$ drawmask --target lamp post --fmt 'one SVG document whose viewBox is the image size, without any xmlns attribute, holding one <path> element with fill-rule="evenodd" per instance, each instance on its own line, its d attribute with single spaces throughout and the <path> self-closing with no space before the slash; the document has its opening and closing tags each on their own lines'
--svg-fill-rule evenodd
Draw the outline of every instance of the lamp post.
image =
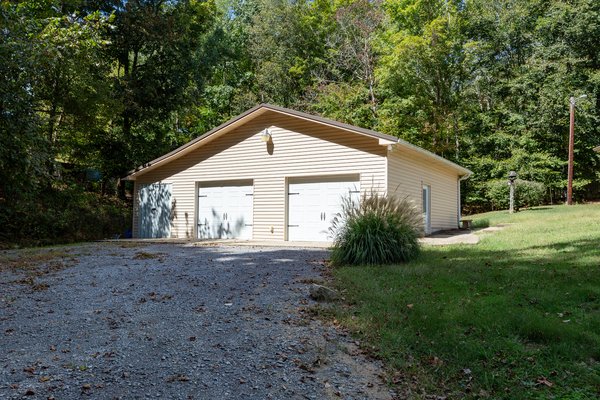
<svg viewBox="0 0 600 400">
<path fill-rule="evenodd" d="M 569 100 L 570 104 L 570 121 L 569 138 L 568 171 L 567 196 L 567 205 L 572 205 L 572 193 L 573 175 L 574 153 L 574 135 L 575 113 L 575 109 L 576 103 L 578 100 L 588 97 L 584 94 L 576 98 L 571 96 Z"/>
<path fill-rule="evenodd" d="M 514 193 L 515 181 L 517 177 L 517 173 L 514 171 L 510 171 L 508 178 L 508 184 L 510 189 L 509 200 L 509 213 L 514 213 Z"/>
</svg>

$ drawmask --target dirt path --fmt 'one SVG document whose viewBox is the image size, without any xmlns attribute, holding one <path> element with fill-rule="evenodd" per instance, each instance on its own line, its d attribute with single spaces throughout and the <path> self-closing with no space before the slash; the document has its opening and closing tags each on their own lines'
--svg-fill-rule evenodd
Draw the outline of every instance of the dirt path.
<svg viewBox="0 0 600 400">
<path fill-rule="evenodd" d="M 328 256 L 324 250 L 209 247 L 157 244 L 153 245 L 102 243 L 29 251 L 9 251 L 0 253 L 0 398 L 77 399 L 81 398 L 258 399 L 387 399 L 393 396 L 381 379 L 382 369 L 378 363 L 365 358 L 350 338 L 312 318 L 307 310 L 313 303 L 308 298 L 308 281 L 321 279 L 322 260 Z"/>
</svg>

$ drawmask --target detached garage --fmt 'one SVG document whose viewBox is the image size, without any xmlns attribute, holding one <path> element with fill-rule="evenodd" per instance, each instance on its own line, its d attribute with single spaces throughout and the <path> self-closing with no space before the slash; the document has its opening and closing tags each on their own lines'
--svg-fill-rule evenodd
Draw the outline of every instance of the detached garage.
<svg viewBox="0 0 600 400">
<path fill-rule="evenodd" d="M 126 178 L 134 181 L 134 206 L 133 235 L 140 238 L 170 238 L 207 239 L 234 238 L 251 240 L 330 241 L 329 228 L 332 219 L 339 210 L 342 195 L 358 202 L 362 193 L 373 191 L 409 198 L 423 213 L 423 229 L 428 233 L 438 230 L 456 228 L 460 218 L 460 181 L 472 174 L 469 170 L 395 137 L 284 108 L 265 104 L 251 109 L 183 146 L 131 172 Z"/>
</svg>

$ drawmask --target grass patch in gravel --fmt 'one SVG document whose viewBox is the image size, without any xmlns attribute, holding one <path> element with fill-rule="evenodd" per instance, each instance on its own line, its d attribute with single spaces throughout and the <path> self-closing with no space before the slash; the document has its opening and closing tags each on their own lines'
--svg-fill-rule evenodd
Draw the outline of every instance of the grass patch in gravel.
<svg viewBox="0 0 600 400">
<path fill-rule="evenodd" d="M 536 208 L 511 215 L 503 211 L 474 216 L 475 221 L 484 220 L 492 226 L 503 223 L 511 224 L 501 231 L 485 235 L 478 246 L 425 247 L 419 259 L 405 265 L 369 267 L 346 267 L 333 270 L 335 282 L 349 304 L 337 306 L 334 316 L 341 324 L 354 332 L 383 359 L 395 374 L 394 381 L 401 391 L 413 398 L 425 398 L 425 394 L 435 394 L 452 398 L 561 399 L 592 399 L 600 396 L 600 223 L 600 205 L 562 206 Z"/>
<path fill-rule="evenodd" d="M 69 249 L 61 248 L 51 248 L 49 249 L 30 249 L 7 251 L 0 254 L 0 273 L 5 271 L 18 274 L 22 274 L 22 278 L 16 280 L 15 283 L 28 286 L 34 291 L 40 291 L 48 289 L 49 285 L 44 282 L 39 282 L 38 278 L 64 269 L 78 262 Z"/>
<path fill-rule="evenodd" d="M 26 249 L 28 250 L 7 251 L 0 255 L 0 270 L 26 270 L 38 268 L 41 264 L 45 264 L 58 259 L 63 259 L 71 256 L 68 251 L 61 249 L 52 249 L 48 250 L 36 249 Z"/>
</svg>

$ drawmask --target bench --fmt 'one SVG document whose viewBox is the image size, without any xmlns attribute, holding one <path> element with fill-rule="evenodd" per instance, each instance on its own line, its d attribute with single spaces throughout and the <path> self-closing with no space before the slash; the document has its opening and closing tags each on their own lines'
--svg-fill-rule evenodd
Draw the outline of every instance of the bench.
<svg viewBox="0 0 600 400">
<path fill-rule="evenodd" d="M 461 219 L 460 224 L 460 228 L 463 229 L 471 229 L 472 227 L 472 220 L 470 219 Z"/>
</svg>

